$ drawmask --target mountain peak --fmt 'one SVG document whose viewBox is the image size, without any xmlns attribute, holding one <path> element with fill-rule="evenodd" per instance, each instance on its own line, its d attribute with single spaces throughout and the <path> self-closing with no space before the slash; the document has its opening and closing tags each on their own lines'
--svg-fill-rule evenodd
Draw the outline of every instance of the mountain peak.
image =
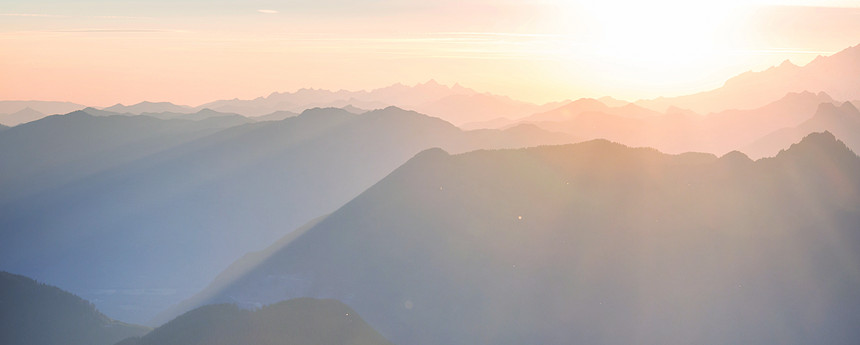
<svg viewBox="0 0 860 345">
<path fill-rule="evenodd" d="M 823 132 L 815 132 L 811 133 L 805 137 L 799 142 L 791 145 L 788 149 L 781 151 L 776 158 L 784 158 L 785 156 L 802 157 L 807 157 L 803 159 L 817 159 L 828 156 L 840 156 L 847 154 L 857 157 L 842 141 L 838 139 L 829 131 Z"/>
<path fill-rule="evenodd" d="M 856 114 L 860 114 L 860 112 L 851 102 L 847 101 L 841 105 L 838 109 L 843 112 Z"/>
<path fill-rule="evenodd" d="M 832 103 L 820 103 L 815 113 L 816 115 L 820 114 L 837 112 L 836 111 L 838 110 L 836 106 Z"/>
<path fill-rule="evenodd" d="M 781 68 L 789 67 L 788 68 L 794 67 L 798 67 L 798 66 L 791 62 L 790 59 L 786 59 L 778 66 Z"/>
</svg>

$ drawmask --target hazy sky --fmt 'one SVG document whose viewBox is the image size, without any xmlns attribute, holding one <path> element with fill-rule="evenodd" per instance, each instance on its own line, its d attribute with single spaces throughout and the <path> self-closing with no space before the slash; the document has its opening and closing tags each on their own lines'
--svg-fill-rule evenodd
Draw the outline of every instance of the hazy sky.
<svg viewBox="0 0 860 345">
<path fill-rule="evenodd" d="M 675 95 L 715 88 L 732 75 L 748 70 L 759 70 L 787 59 L 803 65 L 818 55 L 827 55 L 860 43 L 860 0 L 807 1 L 775 0 L 656 1 L 466 0 L 337 0 L 239 1 L 161 0 L 113 1 L 5 0 L 0 5 L 0 99 L 66 100 L 91 105 L 131 104 L 144 100 L 173 102 L 194 105 L 221 98 L 251 98 L 306 87 L 337 89 L 370 89 L 397 83 L 413 84 L 433 79 L 445 84 L 460 83 L 465 86 L 536 102 L 608 95 L 628 99 Z"/>
</svg>

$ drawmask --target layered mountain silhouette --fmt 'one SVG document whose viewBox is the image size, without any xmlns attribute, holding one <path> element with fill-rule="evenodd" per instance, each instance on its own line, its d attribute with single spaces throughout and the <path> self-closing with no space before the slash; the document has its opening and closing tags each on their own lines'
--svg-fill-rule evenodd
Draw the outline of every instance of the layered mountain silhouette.
<svg viewBox="0 0 860 345">
<path fill-rule="evenodd" d="M 0 271 L 0 343 L 7 345 L 110 345 L 128 337 L 142 335 L 150 330 L 146 327 L 127 324 L 113 320 L 98 312 L 92 304 L 72 294 L 53 286 L 40 283 L 26 277 Z"/>
<path fill-rule="evenodd" d="M 231 262 L 250 251 L 266 247 L 286 233 L 312 219 L 337 209 L 419 152 L 430 147 L 442 147 L 452 152 L 464 152 L 482 148 L 508 148 L 573 142 L 569 136 L 545 131 L 533 126 L 521 126 L 505 130 L 464 131 L 440 119 L 392 107 L 356 115 L 341 109 L 313 109 L 288 119 L 235 126 L 158 151 L 126 150 L 130 139 L 157 131 L 128 126 L 130 133 L 125 135 L 110 124 L 140 121 L 164 126 L 170 122 L 147 117 L 68 115 L 49 118 L 2 132 L 0 147 L 11 148 L 8 156 L 32 146 L 43 148 L 18 158 L 15 176 L 30 175 L 30 179 L 16 179 L 40 187 L 37 193 L 19 193 L 0 208 L 0 267 L 54 282 L 96 303 L 107 315 L 133 322 L 144 322 L 160 311 L 200 290 Z M 70 122 L 61 126 L 65 140 L 38 147 L 38 143 L 59 130 L 52 126 L 37 134 L 36 127 L 57 122 Z M 41 175 L 24 171 L 38 171 L 56 181 L 75 169 L 86 169 L 90 174 L 45 187 Z M 84 144 L 101 146 L 91 164 L 75 155 L 92 149 Z M 140 140 L 148 145 L 167 144 L 167 140 Z M 19 189 L 9 180 L 2 194 Z M 117 142 L 102 142 L 98 136 L 107 136 Z M 101 294 L 104 289 L 117 290 L 117 294 Z M 133 294 L 132 288 L 143 289 L 144 293 Z M 60 160 L 49 167 L 44 163 Z"/>
<path fill-rule="evenodd" d="M 129 112 L 119 112 L 102 109 L 98 109 L 91 107 L 87 107 L 81 111 L 94 116 L 115 116 L 119 115 L 126 116 L 145 116 L 167 120 L 173 119 L 197 121 L 217 118 L 219 122 L 235 125 L 253 122 L 255 121 L 239 114 L 233 113 L 220 112 L 205 108 L 197 111 L 181 112 L 161 111 L 163 112 L 141 112 L 137 113 Z"/>
<path fill-rule="evenodd" d="M 244 310 L 232 305 L 227 304 L 204 306 L 180 316 L 142 337 L 126 339 L 116 345 L 182 345 L 189 344 L 240 345 L 251 344 L 255 345 L 324 344 L 353 345 L 392 345 L 372 328 L 353 310 L 339 301 L 303 298 L 286 301 L 263 307 L 255 311 Z"/>
<path fill-rule="evenodd" d="M 95 117 L 84 111 L 77 111 L 64 115 L 55 115 L 8 129 L 0 134 L 0 184 L 0 205 L 12 203 L 20 197 L 34 194 L 144 157 L 239 124 L 231 119 L 222 118 L 202 121 L 171 120 L 167 121 L 145 116 L 123 116 Z"/>
<path fill-rule="evenodd" d="M 673 153 L 690 152 L 707 152 L 721 155 L 747 146 L 764 136 L 781 129 L 796 126 L 813 117 L 820 104 L 835 102 L 830 96 L 824 93 L 801 92 L 787 94 L 778 100 L 760 108 L 748 110 L 731 110 L 703 115 L 686 112 L 680 109 L 673 109 L 665 114 L 659 114 L 631 104 L 620 107 L 609 107 L 596 100 L 583 99 L 546 113 L 536 114 L 520 121 L 520 123 L 531 123 L 548 130 L 564 132 L 576 137 L 586 139 L 597 139 L 602 138 L 633 146 L 653 147 L 663 152 Z M 810 131 L 790 142 L 782 142 L 783 147 L 800 139 Z"/>
<path fill-rule="evenodd" d="M 860 44 L 829 56 L 821 56 L 804 66 L 798 66 L 786 61 L 782 64 L 760 72 L 748 72 L 730 79 L 720 88 L 710 91 L 677 97 L 636 101 L 638 105 L 659 111 L 663 111 L 670 106 L 690 109 L 703 114 L 731 109 L 751 109 L 760 107 L 787 93 L 807 90 L 826 93 L 840 101 L 848 101 L 860 98 L 860 86 L 855 79 L 860 73 Z"/>
<path fill-rule="evenodd" d="M 773 156 L 789 144 L 797 141 L 808 133 L 826 131 L 831 132 L 845 142 L 847 146 L 856 152 L 860 152 L 860 111 L 850 102 L 845 102 L 838 107 L 831 103 L 822 103 L 813 117 L 794 127 L 781 129 L 763 137 L 742 150 L 752 157 L 762 157 Z"/>
<path fill-rule="evenodd" d="M 151 102 L 145 101 L 133 105 L 127 106 L 121 104 L 117 104 L 113 106 L 102 109 L 102 110 L 117 113 L 128 113 L 136 115 L 140 115 L 144 113 L 194 113 L 193 107 L 178 105 L 168 102 Z"/>
<path fill-rule="evenodd" d="M 573 145 L 472 152 L 453 156 L 438 148 L 424 151 L 332 214 L 311 223 L 261 253 L 245 256 L 211 286 L 172 312 L 179 313 L 199 305 L 228 302 L 248 307 L 299 297 L 334 298 L 349 304 L 386 338 L 397 344 L 561 344 L 582 343 L 811 344 L 856 344 L 860 338 L 860 278 L 856 264 L 860 255 L 860 158 L 829 133 L 812 134 L 772 158 L 753 161 L 737 151 L 721 157 L 705 154 L 668 155 L 649 148 L 634 149 L 600 139 Z"/>
<path fill-rule="evenodd" d="M 45 114 L 37 111 L 27 106 L 26 108 L 10 114 L 4 114 L 0 115 L 0 123 L 10 126 L 14 126 L 19 124 L 28 122 L 36 120 L 45 117 Z"/>
<path fill-rule="evenodd" d="M 44 101 L 22 101 L 6 100 L 4 101 L 0 101 L 0 114 L 8 114 L 6 115 L 0 115 L 0 123 L 7 125 L 17 125 L 15 124 L 8 124 L 1 119 L 7 116 L 23 110 L 29 108 L 33 111 L 43 114 L 51 115 L 54 114 L 64 114 L 85 108 L 84 105 L 68 102 Z"/>
<path fill-rule="evenodd" d="M 446 86 L 433 80 L 413 86 L 397 84 L 388 87 L 366 91 L 333 91 L 321 89 L 301 89 L 295 92 L 285 93 L 273 93 L 266 97 L 261 97 L 251 100 L 221 100 L 202 105 L 198 108 L 210 108 L 218 111 L 233 112 L 252 117 L 260 116 L 278 111 L 298 112 L 317 107 L 332 107 L 343 108 L 349 106 L 365 109 L 379 109 L 392 106 L 413 110 L 442 119 L 457 125 L 475 122 L 481 122 L 501 118 L 520 118 L 538 112 L 547 111 L 563 104 L 563 102 L 538 105 L 511 99 L 507 97 L 478 92 L 458 85 Z"/>
<path fill-rule="evenodd" d="M 551 103 L 540 105 L 514 100 L 506 97 L 488 94 L 455 94 L 422 104 L 411 107 L 419 112 L 444 119 L 456 125 L 467 128 L 464 124 L 475 123 L 503 119 L 516 119 L 527 115 L 541 112 L 556 108 L 566 102 Z M 474 128 L 481 128 L 478 126 L 470 126 Z"/>
<path fill-rule="evenodd" d="M 619 106 L 608 106 L 596 99 L 583 98 L 549 111 L 532 115 L 519 120 L 519 122 L 542 122 L 567 121 L 575 118 L 584 113 L 597 112 L 629 118 L 649 118 L 663 115 L 662 113 L 640 107 L 631 103 Z"/>
</svg>

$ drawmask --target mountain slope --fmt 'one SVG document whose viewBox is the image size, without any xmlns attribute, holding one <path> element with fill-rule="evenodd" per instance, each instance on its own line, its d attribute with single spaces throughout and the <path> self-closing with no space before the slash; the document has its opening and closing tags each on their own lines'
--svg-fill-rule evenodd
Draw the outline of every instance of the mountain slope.
<svg viewBox="0 0 860 345">
<path fill-rule="evenodd" d="M 42 118 L 46 116 L 46 115 L 31 108 L 27 107 L 11 114 L 4 114 L 0 115 L 0 123 L 9 126 L 15 126 L 19 124 L 34 121 Z"/>
<path fill-rule="evenodd" d="M 482 148 L 507 148 L 571 142 L 570 137 L 526 126 L 509 130 L 464 131 L 439 119 L 395 108 L 389 108 L 356 115 L 341 109 L 315 109 L 281 121 L 259 122 L 230 128 L 35 194 L 0 207 L 0 266 L 58 283 L 77 294 L 94 301 L 109 316 L 142 323 L 162 310 L 200 290 L 224 268 L 245 253 L 263 248 L 293 229 L 320 215 L 330 213 L 369 187 L 418 152 L 431 147 L 442 147 L 456 153 Z M 129 295 L 99 295 L 105 289 L 128 291 Z M 147 294 L 130 295 L 136 289 L 144 289 Z"/>
<path fill-rule="evenodd" d="M 175 120 L 167 121 L 141 116 L 121 116 L 95 117 L 83 111 L 77 111 L 64 115 L 56 115 L 4 130 L 0 136 L 0 185 L 0 205 L 11 202 L 16 198 L 34 193 L 78 179 L 106 169 L 120 165 L 215 132 L 235 124 L 228 121 L 216 120 L 201 122 Z"/>
<path fill-rule="evenodd" d="M 794 127 L 781 129 L 763 137 L 741 150 L 753 157 L 767 157 L 776 155 L 779 151 L 788 145 L 799 140 L 810 133 L 825 131 L 830 131 L 840 138 L 855 152 L 860 152 L 860 111 L 850 102 L 844 102 L 839 108 L 830 103 L 822 103 L 812 118 Z"/>
<path fill-rule="evenodd" d="M 168 102 L 153 102 L 145 101 L 133 105 L 127 106 L 120 104 L 118 104 L 101 110 L 118 113 L 128 113 L 136 115 L 140 115 L 144 113 L 164 113 L 168 112 L 173 113 L 193 113 L 194 111 L 191 107 L 178 105 Z"/>
<path fill-rule="evenodd" d="M 5 114 L 11 114 L 22 110 L 26 108 L 30 108 L 42 114 L 64 114 L 85 108 L 84 105 L 68 102 L 44 101 L 0 101 L 0 113 Z"/>
<path fill-rule="evenodd" d="M 558 103 L 539 105 L 514 100 L 507 97 L 485 94 L 454 94 L 426 103 L 412 107 L 417 111 L 432 116 L 442 118 L 458 126 L 469 123 L 476 123 L 501 118 L 509 118 L 516 119 L 558 107 Z"/>
<path fill-rule="evenodd" d="M 643 108 L 629 103 L 621 106 L 613 107 L 608 106 L 595 99 L 589 99 L 580 99 L 570 103 L 543 113 L 537 113 L 521 119 L 520 122 L 529 123 L 551 121 L 564 121 L 572 119 L 583 113 L 592 112 L 600 112 L 617 116 L 633 118 L 645 118 L 654 117 L 662 115 L 661 113 Z"/>
<path fill-rule="evenodd" d="M 388 341 L 363 321 L 357 313 L 342 303 L 332 300 L 295 299 L 263 307 L 254 311 L 243 310 L 231 305 L 217 305 L 205 306 L 189 312 L 154 330 L 143 337 L 127 339 L 117 345 L 180 345 L 191 344 L 236 345 L 332 344 L 345 345 L 391 345 Z"/>
<path fill-rule="evenodd" d="M 778 129 L 795 126 L 812 117 L 820 104 L 833 102 L 829 95 L 822 93 L 801 92 L 787 94 L 778 100 L 759 108 L 748 110 L 731 110 L 705 115 L 690 114 L 679 110 L 662 115 L 650 115 L 634 105 L 629 105 L 619 108 L 610 108 L 592 100 L 588 102 L 581 100 L 551 112 L 535 115 L 529 118 L 547 120 L 530 122 L 544 129 L 567 133 L 578 138 L 589 139 L 602 138 L 633 146 L 654 147 L 663 152 L 676 153 L 693 151 L 714 153 L 720 155 L 741 148 Z"/>
<path fill-rule="evenodd" d="M 337 298 L 350 305 L 390 341 L 406 344 L 492 344 L 649 343 L 856 344 L 860 336 L 854 320 L 860 319 L 860 232 L 860 159 L 828 133 L 811 135 L 772 159 L 753 161 L 736 152 L 720 158 L 703 154 L 664 155 L 652 149 L 633 149 L 599 140 L 580 144 L 515 150 L 479 151 L 452 156 L 439 149 L 424 151 L 340 209 L 274 249 L 228 283 L 202 291 L 200 304 L 231 302 L 248 306 L 297 297 Z"/>
<path fill-rule="evenodd" d="M 40 283 L 26 277 L 0 271 L 0 343 L 7 345 L 109 345 L 127 337 L 141 335 L 149 331 L 145 327 L 127 324 L 112 320 L 97 311 L 91 303 L 58 288 Z"/>
<path fill-rule="evenodd" d="M 507 97 L 477 92 L 459 85 L 447 86 L 431 80 L 425 83 L 412 86 L 398 84 L 368 91 L 349 91 L 345 90 L 333 91 L 318 89 L 301 89 L 294 92 L 281 93 L 275 92 L 266 97 L 261 97 L 251 100 L 220 100 L 202 105 L 197 108 L 210 108 L 218 111 L 233 112 L 252 117 L 260 116 L 277 111 L 301 112 L 307 109 L 333 107 L 342 108 L 349 105 L 364 109 L 379 109 L 391 106 L 417 111 L 459 125 L 471 122 L 479 122 L 501 117 L 519 118 L 535 113 L 549 110 L 560 105 L 556 103 L 539 105 L 513 100 Z"/>
<path fill-rule="evenodd" d="M 787 93 L 807 90 L 815 92 L 825 92 L 841 102 L 860 98 L 860 86 L 855 79 L 860 73 L 860 44 L 826 57 L 820 56 L 805 66 L 797 66 L 787 61 L 781 65 L 759 72 L 747 72 L 728 80 L 721 88 L 696 94 L 670 98 L 659 98 L 651 100 L 641 100 L 634 103 L 644 107 L 662 111 L 671 105 L 692 110 L 703 114 L 730 109 L 750 109 L 759 107 Z"/>
</svg>

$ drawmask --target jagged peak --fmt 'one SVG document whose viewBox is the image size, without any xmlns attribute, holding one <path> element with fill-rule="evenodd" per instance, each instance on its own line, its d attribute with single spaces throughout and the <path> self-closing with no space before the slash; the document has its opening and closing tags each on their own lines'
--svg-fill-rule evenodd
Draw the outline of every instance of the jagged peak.
<svg viewBox="0 0 860 345">
<path fill-rule="evenodd" d="M 838 108 L 840 111 L 852 113 L 856 114 L 860 112 L 852 102 L 846 101 Z"/>
<path fill-rule="evenodd" d="M 818 106 L 816 110 L 816 114 L 829 113 L 831 113 L 837 111 L 837 106 L 832 103 L 827 102 L 823 102 L 818 105 Z"/>
<path fill-rule="evenodd" d="M 791 59 L 785 59 L 779 66 L 780 68 L 789 67 L 789 68 L 794 67 L 799 67 L 789 60 Z"/>
<path fill-rule="evenodd" d="M 791 145 L 788 149 L 780 151 L 775 158 L 783 158 L 787 156 L 800 156 L 819 157 L 823 155 L 838 155 L 848 153 L 855 155 L 842 141 L 838 139 L 828 130 L 823 132 L 814 132 L 809 134 L 799 142 Z"/>
</svg>

